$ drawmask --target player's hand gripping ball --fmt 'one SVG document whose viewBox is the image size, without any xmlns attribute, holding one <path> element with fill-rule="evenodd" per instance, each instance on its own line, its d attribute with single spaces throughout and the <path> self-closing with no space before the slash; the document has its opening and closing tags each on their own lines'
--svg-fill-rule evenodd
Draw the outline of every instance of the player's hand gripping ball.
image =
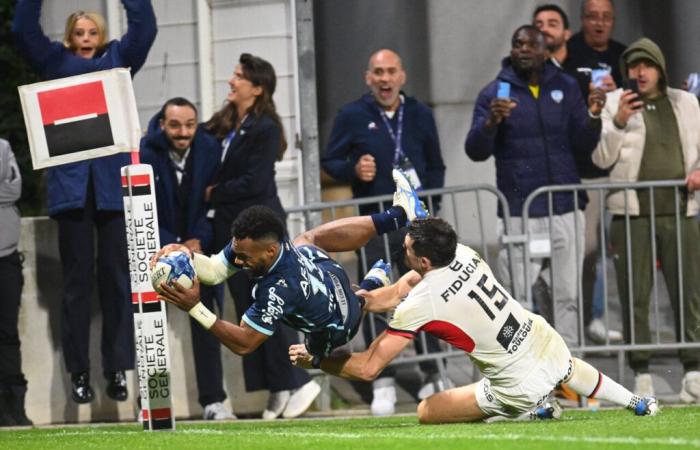
<svg viewBox="0 0 700 450">
<path fill-rule="evenodd" d="M 151 275 L 152 285 L 157 292 L 161 293 L 160 284 L 165 283 L 170 286 L 173 286 L 173 282 L 177 282 L 183 287 L 187 289 L 191 288 L 193 284 L 193 280 L 196 274 L 191 260 L 186 253 L 179 251 L 174 251 L 166 255 L 159 258 L 152 270 Z"/>
</svg>

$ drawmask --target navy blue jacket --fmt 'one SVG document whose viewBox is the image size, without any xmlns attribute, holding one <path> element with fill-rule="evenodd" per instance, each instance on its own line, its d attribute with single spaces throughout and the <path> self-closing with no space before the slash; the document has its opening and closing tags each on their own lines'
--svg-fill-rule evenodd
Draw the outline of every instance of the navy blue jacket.
<svg viewBox="0 0 700 450">
<path fill-rule="evenodd" d="M 20 0 L 17 4 L 12 30 L 15 43 L 37 72 L 45 79 L 54 79 L 120 67 L 131 67 L 132 77 L 143 65 L 157 32 L 155 16 L 150 0 L 122 0 L 127 16 L 128 30 L 121 40 L 113 40 L 101 52 L 91 59 L 76 56 L 60 42 L 50 40 L 44 33 L 39 22 L 42 0 Z M 52 215 L 67 210 L 84 208 L 89 179 L 92 180 L 97 208 L 101 210 L 123 210 L 120 181 L 120 167 L 130 164 L 130 155 L 124 153 L 55 167 L 47 169 L 48 187 L 48 213 Z"/>
<path fill-rule="evenodd" d="M 203 200 L 206 187 L 210 185 L 219 168 L 221 155 L 220 143 L 200 126 L 196 133 L 190 148 L 190 169 L 192 183 L 184 213 L 185 231 L 183 235 L 177 236 L 176 214 L 179 207 L 177 199 L 177 181 L 169 154 L 170 145 L 163 131 L 149 126 L 149 133 L 141 140 L 140 151 L 141 163 L 152 165 L 155 179 L 155 189 L 161 245 L 185 241 L 193 238 L 200 239 L 204 252 L 213 252 L 213 231 L 211 221 L 205 216 L 211 206 Z M 159 112 L 151 121 L 151 124 L 160 120 L 161 116 Z"/>
<path fill-rule="evenodd" d="M 221 219 L 225 218 L 229 223 L 236 218 L 241 211 L 252 205 L 264 205 L 276 211 L 280 217 L 286 217 L 278 196 L 275 180 L 275 165 L 280 143 L 280 128 L 271 118 L 265 115 L 258 117 L 249 114 L 230 143 L 224 160 L 212 184 L 216 184 L 211 193 L 211 200 L 216 210 L 217 217 Z"/>
<path fill-rule="evenodd" d="M 371 94 L 366 94 L 359 99 L 343 106 L 336 117 L 325 153 L 321 160 L 322 167 L 330 175 L 337 180 L 351 183 L 353 196 L 357 198 L 389 194 L 396 190 L 391 174 L 395 150 L 395 145 L 381 117 L 377 103 Z M 445 167 L 441 154 L 438 135 L 432 112 L 429 108 L 412 97 L 404 96 L 404 115 L 402 149 L 415 168 L 424 189 L 440 188 L 444 186 Z M 360 157 L 365 154 L 374 156 L 377 169 L 375 178 L 370 182 L 363 182 L 358 179 L 355 172 L 355 166 Z M 396 133 L 398 112 L 391 122 Z"/>
<path fill-rule="evenodd" d="M 506 58 L 497 79 L 488 84 L 479 94 L 474 111 L 472 125 L 465 143 L 466 154 L 474 161 L 483 161 L 494 155 L 496 163 L 497 186 L 507 199 L 512 216 L 521 216 L 524 201 L 530 193 L 542 186 L 580 183 L 574 157 L 572 144 L 576 143 L 576 150 L 585 152 L 588 158 L 600 139 L 600 126 L 589 128 L 588 112 L 575 79 L 549 64 L 545 65 L 540 82 L 539 98 L 535 99 L 528 87 L 527 82 L 519 78 Z M 483 125 L 490 115 L 489 105 L 496 96 L 499 80 L 511 83 L 511 97 L 518 105 L 495 131 L 487 132 Z M 554 214 L 563 214 L 574 210 L 574 196 L 569 193 L 556 193 L 553 198 Z M 534 201 L 529 212 L 531 217 L 540 217 L 549 215 L 547 195 L 541 195 Z M 583 191 L 579 197 L 579 207 L 583 209 L 588 199 Z M 503 213 L 499 207 L 499 217 Z"/>
</svg>

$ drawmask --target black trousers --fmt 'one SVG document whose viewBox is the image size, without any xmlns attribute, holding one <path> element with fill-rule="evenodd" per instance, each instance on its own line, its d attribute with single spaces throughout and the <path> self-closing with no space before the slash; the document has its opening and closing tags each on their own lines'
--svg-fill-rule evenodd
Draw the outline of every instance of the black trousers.
<svg viewBox="0 0 700 450">
<path fill-rule="evenodd" d="M 256 351 L 243 357 L 243 370 L 245 381 L 246 391 L 267 390 L 274 392 L 299 388 L 310 380 L 308 373 L 304 370 L 292 365 L 289 359 L 288 349 L 291 344 L 302 342 L 296 331 L 281 325 L 274 334 L 267 339 Z M 252 283 L 247 274 L 240 271 L 226 281 L 234 302 L 239 321 L 253 301 L 251 293 Z M 225 214 L 220 214 L 218 210 L 214 219 L 215 248 L 218 252 L 231 240 L 230 228 L 232 219 Z"/>
<path fill-rule="evenodd" d="M 88 371 L 90 367 L 89 354 L 91 303 L 93 289 L 96 279 L 103 320 L 101 344 L 102 366 L 104 371 L 130 370 L 134 368 L 135 354 L 133 322 L 124 216 L 121 211 L 102 211 L 96 209 L 90 182 L 88 188 L 88 197 L 85 208 L 62 212 L 52 217 L 58 221 L 59 249 L 63 275 L 62 338 L 64 358 L 69 373 Z"/>
<path fill-rule="evenodd" d="M 190 318 L 193 352 L 198 393 L 198 401 L 202 407 L 212 403 L 223 402 L 227 396 L 223 387 L 223 372 L 221 356 L 221 344 L 217 338 L 193 319 Z M 214 286 L 200 286 L 200 300 L 209 310 L 218 312 L 220 318 L 223 314 L 223 304 L 224 284 Z"/>
<path fill-rule="evenodd" d="M 358 281 L 362 279 L 364 275 L 378 259 L 390 260 L 393 267 L 397 268 L 402 276 L 409 271 L 405 264 L 403 244 L 407 229 L 403 228 L 387 234 L 388 240 L 388 256 L 383 236 L 376 236 L 370 240 L 364 248 L 367 263 L 365 268 L 362 263 L 362 254 L 358 250 L 358 256 L 360 260 L 358 264 Z M 374 340 L 374 336 L 379 336 L 388 326 L 386 314 L 373 314 L 367 316 L 363 322 L 363 336 L 368 346 Z M 423 346 L 422 339 L 420 335 L 413 341 L 418 354 L 440 352 L 441 348 L 438 339 L 431 335 L 425 333 L 425 341 L 427 349 Z M 436 375 L 439 371 L 435 360 L 427 360 L 419 363 L 420 370 L 427 376 Z M 392 365 L 384 369 L 380 377 L 395 377 L 396 370 Z"/>
<path fill-rule="evenodd" d="M 21 255 L 16 251 L 6 256 L 0 257 L 0 284 L 2 291 L 0 298 L 0 389 L 11 386 L 26 386 L 27 382 L 22 372 L 21 365 L 20 343 L 18 331 L 18 319 L 23 281 Z"/>
</svg>

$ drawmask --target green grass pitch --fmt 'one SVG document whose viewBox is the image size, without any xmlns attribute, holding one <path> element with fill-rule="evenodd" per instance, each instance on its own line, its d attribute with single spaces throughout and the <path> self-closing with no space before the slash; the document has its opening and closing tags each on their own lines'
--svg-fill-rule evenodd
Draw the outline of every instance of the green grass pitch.
<svg viewBox="0 0 700 450">
<path fill-rule="evenodd" d="M 236 421 L 225 423 L 179 423 L 176 432 L 143 432 L 138 425 L 79 426 L 58 428 L 37 428 L 25 430 L 0 430 L 0 446 L 4 449 L 210 449 L 319 449 L 330 450 L 353 449 L 394 449 L 401 450 L 476 449 L 480 450 L 549 449 L 689 449 L 700 448 L 700 407 L 668 408 L 663 409 L 657 417 L 637 417 L 624 410 L 580 411 L 565 410 L 561 420 L 542 422 L 501 422 L 486 424 L 418 425 L 415 415 L 386 418 L 308 419 L 269 422 L 259 421 Z"/>
</svg>

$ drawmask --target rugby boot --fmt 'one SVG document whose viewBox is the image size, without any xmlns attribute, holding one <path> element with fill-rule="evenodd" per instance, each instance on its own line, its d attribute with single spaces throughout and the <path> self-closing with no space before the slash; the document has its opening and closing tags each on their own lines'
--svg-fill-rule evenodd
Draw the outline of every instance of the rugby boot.
<svg viewBox="0 0 700 450">
<path fill-rule="evenodd" d="M 404 210 L 407 216 L 407 221 L 406 225 L 414 220 L 428 217 L 429 214 L 425 207 L 422 203 L 406 175 L 401 171 L 397 169 L 392 169 L 392 177 L 396 185 L 396 189 L 393 200 L 393 206 L 399 206 Z"/>
<path fill-rule="evenodd" d="M 652 396 L 648 396 L 643 398 L 635 405 L 634 410 L 635 415 L 640 416 L 653 416 L 657 414 L 658 410 L 658 404 L 656 398 Z"/>
<path fill-rule="evenodd" d="M 361 285 L 364 289 L 370 290 L 391 285 L 391 263 L 386 263 L 381 259 L 374 263 L 374 264 L 364 277 L 363 281 Z"/>
</svg>

